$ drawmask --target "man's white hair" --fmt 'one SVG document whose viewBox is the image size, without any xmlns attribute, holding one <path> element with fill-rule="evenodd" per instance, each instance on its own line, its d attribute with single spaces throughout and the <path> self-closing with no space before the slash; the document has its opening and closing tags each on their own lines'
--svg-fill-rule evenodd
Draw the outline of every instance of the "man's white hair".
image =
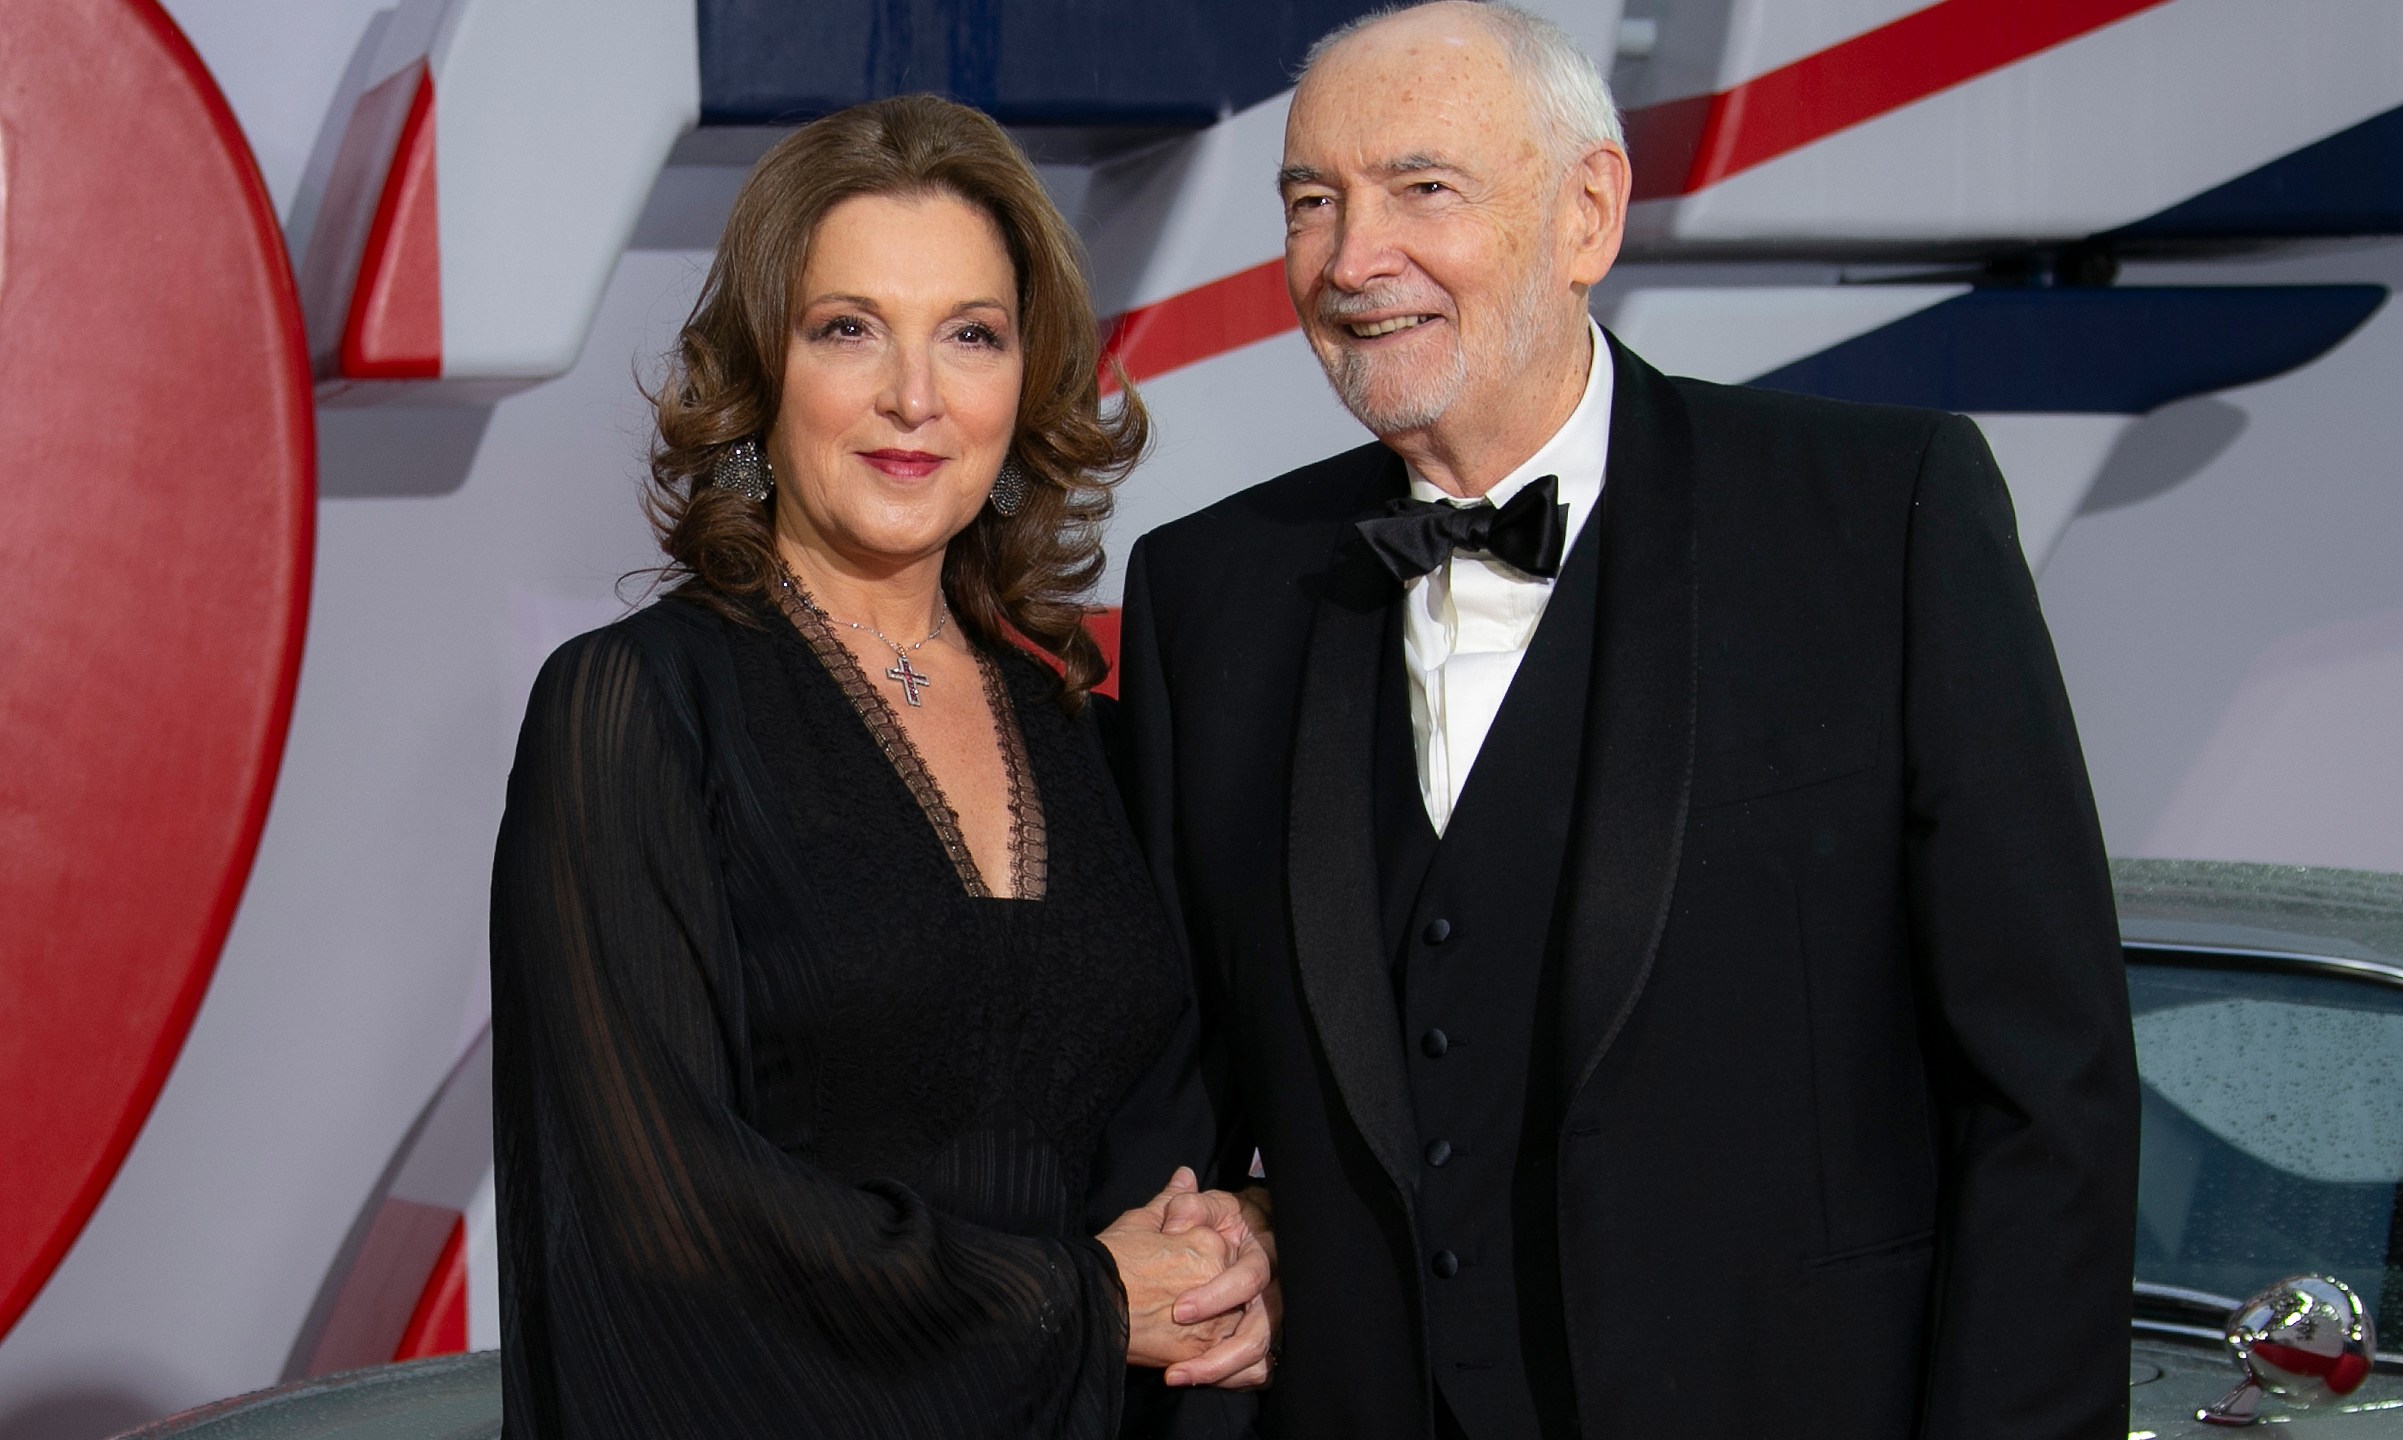
<svg viewBox="0 0 2403 1440">
<path fill-rule="evenodd" d="M 1606 80 L 1595 63 L 1560 26 L 1505 0 L 1480 0 L 1473 12 L 1505 46 L 1512 68 L 1525 87 L 1537 119 L 1564 164 L 1580 158 L 1603 143 L 1624 144 L 1620 117 Z M 1310 48 L 1296 76 L 1298 84 L 1332 49 L 1377 23 L 1422 6 L 1399 3 L 1367 13 L 1326 34 Z"/>
</svg>

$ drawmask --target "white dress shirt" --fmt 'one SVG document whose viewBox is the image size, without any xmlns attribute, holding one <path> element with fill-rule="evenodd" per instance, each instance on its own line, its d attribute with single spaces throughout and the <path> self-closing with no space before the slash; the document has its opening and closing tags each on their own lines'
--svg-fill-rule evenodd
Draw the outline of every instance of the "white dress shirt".
<svg viewBox="0 0 2403 1440">
<path fill-rule="evenodd" d="M 1477 552 L 1462 551 L 1434 571 L 1405 583 L 1404 642 L 1420 793 L 1437 835 L 1444 831 L 1542 616 L 1554 584 Z M 1613 366 L 1598 327 L 1588 319 L 1593 348 L 1585 392 L 1571 415 L 1545 444 L 1476 502 L 1450 496 L 1411 470 L 1410 492 L 1421 500 L 1501 506 L 1538 476 L 1556 475 L 1558 499 L 1567 506 L 1567 553 L 1599 504 L 1606 466 L 1613 390 Z"/>
</svg>

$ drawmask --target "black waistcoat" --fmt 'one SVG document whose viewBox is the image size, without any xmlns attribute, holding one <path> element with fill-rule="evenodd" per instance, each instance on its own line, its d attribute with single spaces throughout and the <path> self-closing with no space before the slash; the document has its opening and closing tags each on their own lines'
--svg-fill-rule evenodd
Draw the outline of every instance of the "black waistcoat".
<svg viewBox="0 0 2403 1440">
<path fill-rule="evenodd" d="M 1427 1286 L 1430 1368 L 1446 1408 L 1470 1437 L 1574 1435 L 1575 1413 L 1558 1279 L 1555 1163 L 1559 1113 L 1556 1089 L 1557 905 L 1581 752 L 1598 602 L 1596 526 L 1589 524 L 1570 554 L 1442 838 L 1437 840 L 1418 791 L 1398 603 L 1389 626 L 1374 764 L 1381 905 L 1422 1148 L 1417 1195 L 1418 1230 L 1431 1264 Z"/>
</svg>

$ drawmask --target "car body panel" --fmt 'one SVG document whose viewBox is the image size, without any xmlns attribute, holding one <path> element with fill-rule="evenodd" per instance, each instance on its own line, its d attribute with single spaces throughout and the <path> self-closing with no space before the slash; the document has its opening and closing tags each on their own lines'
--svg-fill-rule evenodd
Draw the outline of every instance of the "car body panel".
<svg viewBox="0 0 2403 1440">
<path fill-rule="evenodd" d="M 319 1377 L 214 1403 L 126 1434 L 120 1440 L 348 1440 L 496 1440 L 501 1432 L 501 1369 L 498 1351 L 478 1351 Z"/>
<path fill-rule="evenodd" d="M 2199 1421 L 2196 1412 L 2226 1395 L 2240 1379 L 2221 1341 L 2200 1335 L 2193 1338 L 2139 1336 L 2131 1350 L 2130 1440 L 2198 1440 L 2202 1437 L 2228 1437 L 2230 1428 Z M 2403 1432 L 2403 1377 L 2383 1368 L 2340 1405 L 2307 1411 L 2270 1405 L 2264 1423 L 2284 1426 L 2282 1433 L 2298 1437 L 2328 1436 L 2333 1440 L 2390 1440 Z"/>
</svg>

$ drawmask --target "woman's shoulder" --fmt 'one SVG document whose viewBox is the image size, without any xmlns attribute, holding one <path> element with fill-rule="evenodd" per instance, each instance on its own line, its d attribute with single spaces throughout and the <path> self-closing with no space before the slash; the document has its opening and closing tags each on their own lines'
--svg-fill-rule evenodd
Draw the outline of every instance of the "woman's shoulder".
<svg viewBox="0 0 2403 1440">
<path fill-rule="evenodd" d="M 670 594 L 607 625 L 576 636 L 559 645 L 545 661 L 529 701 L 529 712 L 587 709 L 599 702 L 618 706 L 638 697 L 689 705 L 707 685 L 710 673 L 722 666 L 729 621 L 702 604 Z"/>
</svg>

